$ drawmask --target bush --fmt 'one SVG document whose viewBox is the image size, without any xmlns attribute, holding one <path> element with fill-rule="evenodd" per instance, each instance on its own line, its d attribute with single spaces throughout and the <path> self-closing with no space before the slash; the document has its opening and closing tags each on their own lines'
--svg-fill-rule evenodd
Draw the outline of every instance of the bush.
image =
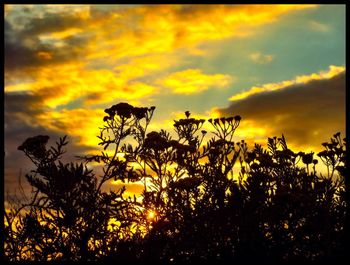
<svg viewBox="0 0 350 265">
<path fill-rule="evenodd" d="M 318 161 L 314 153 L 296 153 L 288 148 L 285 138 L 268 138 L 268 148 L 257 145 L 250 151 L 244 141 L 232 142 L 233 136 L 241 120 L 240 116 L 208 120 L 213 129 L 213 136 L 204 144 L 204 138 L 207 132 L 201 129 L 205 120 L 192 118 L 187 110 L 184 118 L 173 122 L 177 138 L 173 139 L 167 131 L 147 132 L 147 128 L 152 118 L 155 107 L 145 108 L 134 107 L 126 103 L 119 103 L 106 110 L 105 123 L 98 137 L 104 150 L 98 155 L 80 157 L 84 162 L 63 164 L 60 160 L 67 142 L 66 137 L 61 138 L 55 147 L 46 148 L 49 137 L 41 135 L 27 139 L 19 148 L 35 164 L 35 170 L 25 176 L 35 192 L 30 202 L 15 205 L 5 213 L 5 257 L 9 260 L 30 260 L 87 261 L 94 260 L 155 262 L 160 261 L 180 263 L 187 262 L 257 261 L 262 262 L 333 261 L 344 252 L 346 228 L 345 224 L 348 188 L 345 184 L 345 139 L 341 140 L 340 133 L 334 135 L 329 143 L 323 143 L 325 150 L 317 155 L 328 168 L 328 175 L 317 174 L 316 167 Z M 104 192 L 102 186 L 112 179 L 124 182 L 137 182 L 145 184 L 140 198 L 125 197 L 125 188 L 115 191 Z M 103 167 L 103 175 L 97 176 L 86 165 L 97 163 Z M 240 166 L 239 172 L 235 173 L 233 167 L 238 162 Z M 112 156 L 106 149 L 113 150 Z"/>
</svg>

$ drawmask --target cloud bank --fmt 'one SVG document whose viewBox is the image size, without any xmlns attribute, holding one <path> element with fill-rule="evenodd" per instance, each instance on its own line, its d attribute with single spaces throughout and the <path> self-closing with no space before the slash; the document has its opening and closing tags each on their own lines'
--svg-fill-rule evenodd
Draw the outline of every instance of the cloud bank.
<svg viewBox="0 0 350 265">
<path fill-rule="evenodd" d="M 280 83 L 274 85 L 262 86 L 261 91 L 249 90 L 253 92 L 240 97 L 240 99 L 233 97 L 234 101 L 226 108 L 216 109 L 223 116 L 229 116 L 238 114 L 242 116 L 242 122 L 240 126 L 244 134 L 244 127 L 248 126 L 252 128 L 257 128 L 255 134 L 253 129 L 251 137 L 263 139 L 265 143 L 267 137 L 285 135 L 289 143 L 296 148 L 308 148 L 317 146 L 321 147 L 321 143 L 326 141 L 338 130 L 345 136 L 345 94 L 346 90 L 345 81 L 345 71 L 344 67 L 330 67 L 330 70 L 322 75 L 315 74 Z M 240 130 L 239 128 L 236 133 L 239 134 Z"/>
</svg>

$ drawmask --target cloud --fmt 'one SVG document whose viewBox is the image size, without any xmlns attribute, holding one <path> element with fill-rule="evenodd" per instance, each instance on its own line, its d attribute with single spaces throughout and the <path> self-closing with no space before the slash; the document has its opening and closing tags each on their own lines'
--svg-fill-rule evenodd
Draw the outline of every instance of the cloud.
<svg viewBox="0 0 350 265">
<path fill-rule="evenodd" d="M 5 190 L 8 190 L 12 195 L 18 187 L 18 178 L 21 172 L 23 176 L 35 167 L 33 165 L 30 161 L 21 151 L 17 150 L 17 147 L 23 143 L 26 139 L 40 134 L 43 135 L 49 135 L 50 137 L 49 146 L 67 133 L 62 130 L 53 130 L 41 123 L 36 117 L 42 115 L 43 110 L 36 107 L 41 104 L 41 98 L 31 94 L 17 93 L 5 93 L 4 102 L 5 103 L 4 124 L 5 155 L 4 164 L 5 173 L 4 178 Z M 71 161 L 75 160 L 74 155 L 84 154 L 88 150 L 84 145 L 79 145 L 74 136 L 70 135 L 68 138 L 70 142 L 67 148 L 70 152 L 63 157 L 63 161 Z M 29 185 L 23 178 L 22 183 L 25 190 L 30 191 Z M 51 122 L 55 122 L 53 119 Z"/>
<path fill-rule="evenodd" d="M 97 154 L 102 149 L 97 145 L 100 141 L 97 137 L 103 124 L 103 117 L 105 114 L 103 109 L 64 109 L 60 111 L 47 111 L 35 107 L 42 104 L 42 98 L 34 95 L 26 93 L 13 92 L 11 93 L 5 93 L 5 129 L 4 133 L 5 143 L 5 163 L 4 161 L 5 172 L 4 183 L 6 191 L 13 195 L 19 188 L 18 183 L 18 179 L 21 174 L 22 178 L 22 184 L 25 191 L 29 193 L 31 188 L 23 176 L 35 167 L 23 153 L 16 148 L 28 138 L 38 135 L 50 135 L 48 147 L 52 145 L 62 136 L 68 135 L 69 145 L 64 148 L 68 151 L 62 158 L 62 162 L 79 162 L 75 156 L 90 154 Z M 139 192 L 142 187 L 136 184 L 126 184 L 128 195 Z M 106 189 L 113 188 L 112 184 L 105 186 Z M 100 171 L 96 170 L 97 176 Z M 113 189 L 121 187 L 120 185 Z"/>
<path fill-rule="evenodd" d="M 261 64 L 266 64 L 272 61 L 274 57 L 273 55 L 264 55 L 259 52 L 254 52 L 256 53 L 251 53 L 249 56 L 250 60 L 251 60 L 256 63 Z"/>
<path fill-rule="evenodd" d="M 71 136 L 75 139 L 77 145 L 83 146 L 91 148 L 97 148 L 100 141 L 96 136 L 99 135 L 99 127 L 102 127 L 103 123 L 104 109 L 87 109 L 77 108 L 72 110 L 65 109 L 57 111 L 44 112 L 36 116 L 37 122 L 43 127 L 47 128 L 52 131 L 59 133 L 64 133 Z"/>
<path fill-rule="evenodd" d="M 314 20 L 310 20 L 309 22 L 309 26 L 311 30 L 319 32 L 329 32 L 330 30 L 330 26 L 326 24 L 324 24 Z"/>
<path fill-rule="evenodd" d="M 120 100 L 128 100 L 133 101 L 154 94 L 157 88 L 151 85 L 137 81 L 130 81 L 114 71 L 106 69 L 86 69 L 82 63 L 67 63 L 60 66 L 56 65 L 43 68 L 40 72 L 35 73 L 36 77 L 33 81 L 5 86 L 5 92 L 30 92 L 42 98 L 43 107 L 48 107 L 53 109 L 59 106 L 65 105 L 79 99 L 87 106 L 101 103 L 108 104 L 113 101 Z"/>
<path fill-rule="evenodd" d="M 184 5 L 168 5 L 144 6 L 140 5 L 131 7 L 86 5 L 38 5 L 10 5 L 6 7 L 5 28 L 5 92 L 28 91 L 43 98 L 44 107 L 56 108 L 74 102 L 80 101 L 88 107 L 93 104 L 108 104 L 114 100 L 129 100 L 135 102 L 162 91 L 153 85 L 156 78 L 155 74 L 161 75 L 179 65 L 185 54 L 200 53 L 198 45 L 205 42 L 253 34 L 258 27 L 276 21 L 282 15 L 295 10 L 315 7 L 311 5 L 214 5 L 210 6 Z M 210 86 L 222 87 L 229 79 L 221 74 L 208 76 L 198 72 L 191 73 L 209 82 L 208 86 L 199 80 L 174 75 L 187 82 L 188 88 L 175 87 L 173 83 L 169 85 L 174 93 L 189 94 L 206 90 Z M 191 85 L 197 82 L 199 86 L 197 91 Z M 186 69 L 180 72 L 186 73 Z"/>
<path fill-rule="evenodd" d="M 232 37 L 241 37 L 253 34 L 258 27 L 275 21 L 282 15 L 295 10 L 315 7 L 315 5 L 204 5 L 177 5 L 135 6 L 131 8 L 112 6 L 107 7 L 83 5 L 66 6 L 62 5 L 28 6 L 8 5 L 6 9 L 5 26 L 5 65 L 7 69 L 14 68 L 24 68 L 31 65 L 40 64 L 41 60 L 36 60 L 35 55 L 42 50 L 53 54 L 54 62 L 76 57 L 93 59 L 102 58 L 111 61 L 122 58 L 140 56 L 152 53 L 163 53 L 171 52 L 179 48 L 191 49 L 198 44 L 212 40 L 220 40 Z M 80 47 L 85 47 L 81 50 L 68 42 L 70 38 L 81 40 Z M 16 52 L 28 56 L 15 58 Z M 64 46 L 64 53 L 59 52 Z M 63 57 L 68 52 L 69 56 Z"/>
<path fill-rule="evenodd" d="M 76 47 L 69 45 L 70 39 L 75 39 L 80 27 L 83 27 L 85 21 L 80 16 L 69 14 L 53 14 L 45 13 L 40 17 L 36 17 L 28 16 L 29 11 L 18 13 L 11 10 L 16 10 L 17 6 L 11 8 L 4 22 L 5 40 L 5 67 L 6 71 L 22 70 L 31 67 L 38 67 L 67 62 L 76 59 L 81 55 Z M 48 41 L 49 36 L 59 36 L 60 34 L 64 37 L 61 41 L 61 46 L 68 45 L 67 49 L 62 49 L 53 41 Z M 50 54 L 50 61 L 47 56 L 43 58 L 40 54 Z M 16 14 L 11 16 L 11 11 Z M 85 38 L 84 42 L 88 41 Z"/>
<path fill-rule="evenodd" d="M 128 6 L 84 5 L 5 5 L 4 33 L 5 85 L 5 138 L 7 154 L 6 167 L 6 174 L 14 176 L 16 172 L 9 172 L 25 164 L 18 154 L 16 148 L 26 138 L 38 134 L 47 134 L 56 139 L 67 133 L 71 138 L 70 151 L 74 154 L 84 153 L 96 146 L 98 128 L 103 116 L 103 109 L 118 101 L 127 100 L 132 104 L 143 103 L 154 95 L 169 92 L 184 94 L 198 93 L 213 88 L 225 87 L 232 81 L 232 77 L 218 73 L 214 74 L 204 74 L 201 69 L 180 69 L 179 65 L 186 63 L 185 56 L 201 54 L 200 45 L 210 41 L 218 41 L 230 38 L 239 38 L 253 36 L 262 26 L 278 21 L 282 15 L 298 10 L 316 7 L 312 5 L 164 5 Z M 163 76 L 162 82 L 158 83 L 159 76 Z M 179 85 L 179 81 L 184 82 L 184 86 Z"/>
<path fill-rule="evenodd" d="M 253 93 L 231 103 L 229 107 L 215 110 L 224 116 L 229 115 L 229 116 L 238 114 L 242 116 L 242 123 L 240 127 L 250 126 L 259 130 L 259 133 L 254 133 L 249 136 L 260 138 L 264 137 L 279 136 L 283 133 L 286 137 L 288 142 L 295 148 L 309 148 L 319 150 L 321 143 L 328 140 L 335 132 L 340 131 L 344 134 L 345 130 L 345 70 L 341 71 L 335 67 L 330 67 L 331 71 L 311 75 L 307 79 L 304 75 L 301 82 L 287 82 L 283 87 L 279 84 L 275 84 L 278 89 L 265 89 L 259 92 Z M 240 134 L 240 129 L 239 127 L 237 133 Z M 244 139 L 244 131 L 241 132 Z"/>
<path fill-rule="evenodd" d="M 212 87 L 215 88 L 221 88 L 226 87 L 232 82 L 232 78 L 228 75 L 218 74 L 208 75 L 203 73 L 198 69 L 189 69 L 183 71 L 172 73 L 165 77 L 157 80 L 156 83 L 166 88 L 171 90 L 174 94 L 184 94 L 186 95 L 200 93 Z"/>
<path fill-rule="evenodd" d="M 248 90 L 234 95 L 230 97 L 230 101 L 238 101 L 246 98 L 256 94 L 283 89 L 292 85 L 305 84 L 311 81 L 331 78 L 345 71 L 345 67 L 341 66 L 337 66 L 331 65 L 328 71 L 322 71 L 318 73 L 314 73 L 310 75 L 304 75 L 298 76 L 291 80 L 286 80 L 276 83 L 271 83 L 265 84 L 261 86 L 254 86 Z"/>
</svg>

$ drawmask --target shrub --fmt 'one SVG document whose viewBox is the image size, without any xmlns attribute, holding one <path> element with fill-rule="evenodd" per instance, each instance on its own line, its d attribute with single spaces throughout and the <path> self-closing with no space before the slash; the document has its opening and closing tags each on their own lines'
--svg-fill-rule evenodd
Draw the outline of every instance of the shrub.
<svg viewBox="0 0 350 265">
<path fill-rule="evenodd" d="M 335 134 L 329 143 L 322 144 L 327 149 L 317 154 L 328 169 L 328 175 L 317 174 L 316 168 L 317 160 L 314 153 L 296 153 L 289 149 L 284 136 L 268 138 L 268 148 L 257 145 L 250 151 L 244 141 L 233 143 L 233 136 L 241 120 L 240 116 L 207 120 L 213 128 L 212 137 L 204 143 L 207 132 L 201 129 L 206 120 L 192 118 L 190 112 L 186 111 L 184 119 L 174 121 L 175 139 L 165 130 L 146 132 L 156 107 L 144 108 L 134 107 L 126 103 L 119 103 L 105 110 L 104 125 L 98 137 L 104 150 L 101 154 L 80 157 L 84 161 L 64 164 L 61 160 L 67 140 L 66 136 L 47 150 L 48 136 L 41 135 L 27 139 L 19 148 L 34 163 L 35 169 L 25 177 L 35 191 L 30 202 L 15 205 L 5 213 L 5 257 L 10 260 L 56 260 L 83 261 L 96 260 L 190 262 L 249 261 L 256 260 L 269 262 L 334 260 L 344 250 L 346 201 L 345 171 L 345 139 L 341 140 L 339 133 Z M 103 191 L 102 186 L 111 180 L 143 183 L 144 189 L 140 198 L 125 197 L 125 187 L 117 191 Z M 101 164 L 104 172 L 98 177 L 86 166 L 92 162 Z M 239 172 L 234 172 L 233 167 L 236 163 L 240 164 Z"/>
</svg>

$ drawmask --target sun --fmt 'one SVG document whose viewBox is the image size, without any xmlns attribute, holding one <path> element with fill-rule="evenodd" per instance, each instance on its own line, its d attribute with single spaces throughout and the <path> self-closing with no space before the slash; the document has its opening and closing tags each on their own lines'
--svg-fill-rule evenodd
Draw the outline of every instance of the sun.
<svg viewBox="0 0 350 265">
<path fill-rule="evenodd" d="M 150 221 L 155 219 L 157 214 L 156 213 L 154 210 L 149 210 L 147 215 L 147 219 L 150 220 Z"/>
</svg>

